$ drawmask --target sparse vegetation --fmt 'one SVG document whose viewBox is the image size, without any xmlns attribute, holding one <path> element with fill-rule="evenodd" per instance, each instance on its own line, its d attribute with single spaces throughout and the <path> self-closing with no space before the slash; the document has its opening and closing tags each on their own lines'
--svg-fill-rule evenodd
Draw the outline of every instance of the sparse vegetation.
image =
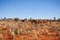
<svg viewBox="0 0 60 40">
<path fill-rule="evenodd" d="M 39 19 L 27 19 L 26 17 L 25 19 L 22 20 L 19 20 L 18 18 L 14 18 L 14 19 L 9 19 L 10 21 L 7 20 L 7 18 L 4 18 L 4 20 L 0 20 L 0 33 L 2 35 L 2 37 L 0 36 L 0 40 L 3 40 L 3 38 L 7 39 L 7 40 L 16 40 L 14 39 L 15 36 L 18 36 L 16 39 L 19 40 L 19 38 L 20 38 L 21 40 L 42 40 L 43 38 L 44 40 L 48 39 L 48 40 L 51 39 L 52 40 L 52 38 L 51 37 L 53 37 L 53 39 L 58 38 L 58 40 L 60 39 L 59 35 L 60 36 L 60 21 L 58 22 L 58 20 L 56 20 L 56 18 L 54 18 L 54 20 L 39 20 Z M 4 37 L 4 36 L 6 36 Z M 18 37 L 20 37 L 18 38 Z M 55 21 L 54 20 L 55 20 Z M 6 37 L 6 38 L 5 37 Z"/>
</svg>

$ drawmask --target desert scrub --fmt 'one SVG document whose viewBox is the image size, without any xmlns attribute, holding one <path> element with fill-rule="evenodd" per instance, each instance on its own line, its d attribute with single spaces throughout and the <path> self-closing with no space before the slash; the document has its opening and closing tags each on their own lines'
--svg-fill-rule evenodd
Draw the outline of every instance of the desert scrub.
<svg viewBox="0 0 60 40">
<path fill-rule="evenodd" d="M 28 35 L 29 34 L 29 30 L 25 29 L 24 31 L 24 29 L 20 29 L 20 35 Z"/>
<path fill-rule="evenodd" d="M 14 34 L 15 30 L 15 29 L 11 27 L 10 26 L 9 31 L 11 34 L 11 35 L 15 36 L 15 32 Z"/>
<path fill-rule="evenodd" d="M 49 32 L 57 32 L 58 31 L 57 27 L 53 26 L 49 28 L 48 27 Z"/>
<path fill-rule="evenodd" d="M 44 31 L 42 34 L 42 35 L 49 36 L 48 32 Z"/>
<path fill-rule="evenodd" d="M 18 35 L 18 29 L 16 27 L 14 31 L 15 35 Z"/>
<path fill-rule="evenodd" d="M 32 32 L 32 38 L 33 40 L 37 40 L 39 35 L 36 30 L 32 30 L 33 34 Z"/>
<path fill-rule="evenodd" d="M 12 36 L 9 32 L 8 34 L 8 40 L 13 40 L 13 34 Z"/>
<path fill-rule="evenodd" d="M 59 28 L 57 27 L 53 26 L 49 28 L 48 27 L 48 31 L 54 33 L 52 34 L 50 35 L 52 36 L 59 36 L 59 30 L 58 32 Z"/>
<path fill-rule="evenodd" d="M 10 33 L 11 32 L 15 34 L 13 35 L 19 35 L 20 33 L 20 31 L 18 27 L 16 28 L 11 29 Z"/>
</svg>

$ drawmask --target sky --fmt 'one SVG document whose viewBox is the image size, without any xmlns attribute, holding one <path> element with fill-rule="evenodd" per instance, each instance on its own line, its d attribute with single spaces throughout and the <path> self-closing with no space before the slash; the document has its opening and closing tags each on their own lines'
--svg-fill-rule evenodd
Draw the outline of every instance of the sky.
<svg viewBox="0 0 60 40">
<path fill-rule="evenodd" d="M 2 17 L 13 18 L 17 18 L 15 17 L 22 18 L 24 19 L 25 18 L 30 18 L 43 19 L 49 19 L 54 17 L 59 18 L 60 18 L 60 0 L 0 0 L 0 18 Z"/>
</svg>

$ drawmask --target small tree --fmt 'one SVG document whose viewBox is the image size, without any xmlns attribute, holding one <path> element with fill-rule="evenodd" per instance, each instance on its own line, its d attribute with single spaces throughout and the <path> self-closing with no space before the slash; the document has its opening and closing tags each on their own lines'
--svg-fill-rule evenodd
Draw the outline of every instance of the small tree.
<svg viewBox="0 0 60 40">
<path fill-rule="evenodd" d="M 6 20 L 6 17 L 4 17 L 3 20 Z"/>
<path fill-rule="evenodd" d="M 56 19 L 56 17 L 54 17 L 54 22 Z"/>
<path fill-rule="evenodd" d="M 18 18 L 14 18 L 15 22 L 16 21 L 20 20 Z"/>
<path fill-rule="evenodd" d="M 60 18 L 56 19 L 60 22 Z"/>
</svg>

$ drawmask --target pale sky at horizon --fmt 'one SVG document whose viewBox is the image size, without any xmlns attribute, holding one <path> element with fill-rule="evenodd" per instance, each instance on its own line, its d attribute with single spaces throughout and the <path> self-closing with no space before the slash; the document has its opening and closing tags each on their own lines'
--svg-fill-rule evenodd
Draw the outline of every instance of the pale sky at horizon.
<svg viewBox="0 0 60 40">
<path fill-rule="evenodd" d="M 45 19 L 43 18 L 48 19 L 53 18 L 55 15 L 56 18 L 60 18 L 60 0 L 0 0 L 0 17 L 4 17 L 11 18 L 12 16 L 12 18 L 16 17 L 21 18 L 38 18 Z"/>
</svg>

